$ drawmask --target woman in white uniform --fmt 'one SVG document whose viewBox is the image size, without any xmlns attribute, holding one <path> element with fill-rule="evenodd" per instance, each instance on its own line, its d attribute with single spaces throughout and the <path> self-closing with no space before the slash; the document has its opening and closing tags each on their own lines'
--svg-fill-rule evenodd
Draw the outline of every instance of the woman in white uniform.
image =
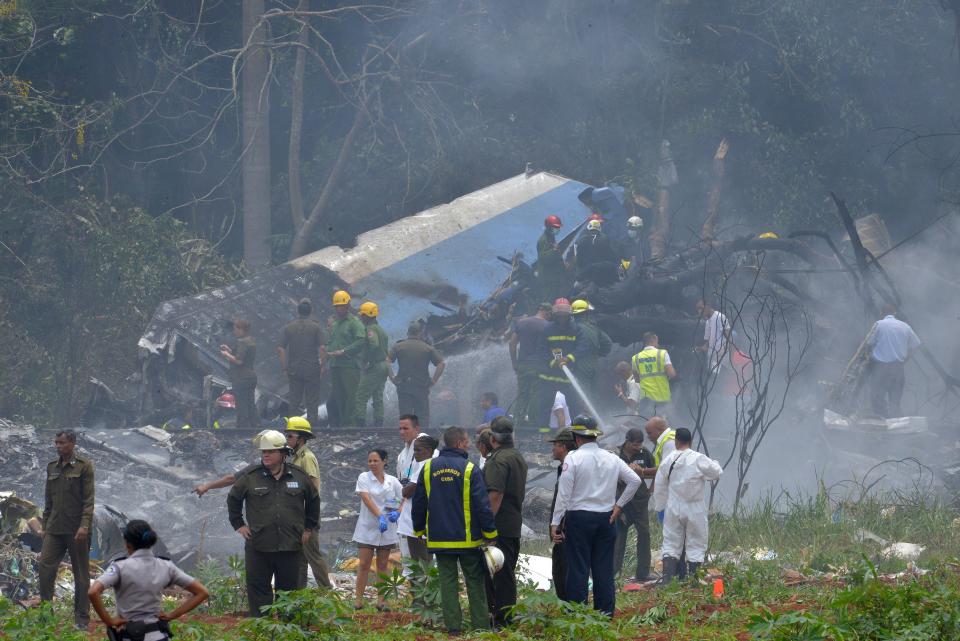
<svg viewBox="0 0 960 641">
<path fill-rule="evenodd" d="M 356 491 L 362 501 L 353 537 L 358 546 L 358 563 L 355 599 L 355 609 L 363 607 L 363 596 L 373 558 L 376 554 L 376 569 L 378 574 L 387 574 L 390 552 L 398 544 L 397 522 L 402 501 L 402 486 L 397 478 L 384 472 L 387 455 L 385 450 L 378 449 L 368 452 L 367 463 L 369 470 L 358 477 Z M 378 594 L 376 606 L 378 610 L 387 610 L 382 594 Z"/>
<path fill-rule="evenodd" d="M 172 561 L 154 556 L 151 549 L 158 540 L 156 532 L 144 520 L 134 520 L 127 523 L 123 531 L 123 536 L 128 556 L 114 561 L 101 576 L 93 582 L 88 593 L 93 608 L 104 623 L 115 631 L 121 639 L 132 641 L 167 641 L 171 635 L 168 623 L 195 608 L 210 596 L 204 585 L 179 569 Z M 161 597 L 163 591 L 174 585 L 186 589 L 192 596 L 170 612 L 163 612 Z M 113 587 L 116 595 L 117 616 L 112 616 L 105 608 L 101 596 L 108 587 Z"/>
</svg>

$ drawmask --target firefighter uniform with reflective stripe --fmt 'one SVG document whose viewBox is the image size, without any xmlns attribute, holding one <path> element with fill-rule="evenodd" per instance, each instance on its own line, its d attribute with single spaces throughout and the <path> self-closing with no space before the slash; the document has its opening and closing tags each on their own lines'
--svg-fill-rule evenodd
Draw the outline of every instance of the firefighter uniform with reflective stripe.
<svg viewBox="0 0 960 641">
<path fill-rule="evenodd" d="M 426 535 L 428 549 L 435 553 L 440 576 L 441 600 L 444 622 L 448 630 L 460 632 L 462 628 L 462 615 L 460 608 L 457 563 L 463 571 L 468 594 L 472 627 L 477 628 L 489 628 L 489 618 L 484 583 L 484 567 L 479 547 L 484 540 L 496 539 L 497 531 L 482 473 L 469 462 L 465 451 L 453 448 L 443 448 L 437 458 L 427 460 L 422 469 L 413 498 L 412 515 L 413 530 L 417 536 Z"/>
<path fill-rule="evenodd" d="M 585 351 L 590 348 L 589 341 L 580 325 L 571 318 L 565 325 L 553 320 L 544 330 L 544 337 L 541 342 L 540 357 L 541 369 L 538 375 L 539 380 L 537 400 L 536 423 L 542 427 L 548 426 L 551 413 L 558 390 L 563 393 L 567 401 L 571 416 L 578 414 L 581 401 L 558 362 L 560 355 L 568 360 L 568 367 L 577 377 L 579 373 L 578 361 L 585 356 Z"/>
<path fill-rule="evenodd" d="M 632 369 L 638 381 L 644 396 L 657 403 L 668 403 L 671 399 L 671 393 L 669 379 L 666 372 L 666 367 L 669 362 L 669 357 L 667 351 L 653 346 L 648 346 L 632 357 Z"/>
</svg>

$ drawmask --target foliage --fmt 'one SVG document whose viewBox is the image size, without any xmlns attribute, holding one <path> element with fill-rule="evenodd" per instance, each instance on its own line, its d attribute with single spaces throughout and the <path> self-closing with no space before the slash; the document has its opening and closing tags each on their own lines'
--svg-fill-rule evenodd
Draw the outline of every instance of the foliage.
<svg viewBox="0 0 960 641">
<path fill-rule="evenodd" d="M 583 639 L 612 641 L 619 638 L 617 632 L 611 627 L 609 618 L 593 609 L 589 604 L 584 604 L 562 601 L 552 592 L 541 592 L 522 587 L 519 592 L 517 605 L 512 608 L 514 625 L 522 633 L 544 638 L 578 640 Z"/>
<path fill-rule="evenodd" d="M 409 584 L 409 591 L 412 602 L 411 610 L 420 620 L 424 625 L 438 625 L 442 621 L 440 581 L 438 567 L 431 563 L 428 567 L 414 559 L 410 559 L 407 565 L 410 569 Z"/>
<path fill-rule="evenodd" d="M 86 633 L 78 630 L 71 624 L 72 614 L 62 607 L 56 608 L 49 602 L 43 603 L 34 608 L 20 608 L 0 596 L 0 631 L 5 639 L 12 641 L 86 641 L 87 637 Z"/>
<path fill-rule="evenodd" d="M 230 614 L 247 611 L 246 590 L 245 565 L 242 557 L 232 554 L 227 561 L 227 572 L 223 571 L 221 564 L 217 560 L 211 559 L 205 560 L 199 564 L 194 574 L 208 589 L 210 596 L 203 606 L 206 612 L 217 615 L 222 614 Z"/>
<path fill-rule="evenodd" d="M 343 598 L 335 592 L 323 592 L 316 589 L 309 588 L 301 590 L 286 592 L 278 592 L 275 602 L 263 611 L 271 617 L 275 616 L 288 624 L 305 629 L 317 630 L 322 633 L 329 633 L 340 629 L 352 621 L 347 615 L 350 608 Z"/>
</svg>

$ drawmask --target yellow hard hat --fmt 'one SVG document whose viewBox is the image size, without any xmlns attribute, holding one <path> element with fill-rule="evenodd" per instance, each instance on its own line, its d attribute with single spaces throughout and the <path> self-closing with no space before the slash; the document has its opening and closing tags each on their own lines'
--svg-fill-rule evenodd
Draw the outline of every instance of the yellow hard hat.
<svg viewBox="0 0 960 641">
<path fill-rule="evenodd" d="M 307 419 L 301 416 L 296 416 L 287 418 L 285 432 L 295 432 L 300 433 L 309 438 L 313 437 L 311 425 Z"/>
<path fill-rule="evenodd" d="M 366 316 L 372 318 L 376 318 L 378 315 L 378 307 L 376 303 L 369 301 L 362 303 L 359 309 L 359 315 Z"/>
<path fill-rule="evenodd" d="M 765 239 L 777 239 L 779 238 L 778 234 L 777 234 L 773 232 L 765 232 L 758 235 L 758 238 Z"/>
<path fill-rule="evenodd" d="M 585 300 L 579 299 L 574 301 L 571 305 L 571 311 L 574 315 L 582 313 L 588 311 L 592 311 L 594 308 Z"/>
<path fill-rule="evenodd" d="M 622 259 L 621 262 L 621 268 L 625 271 L 629 270 L 631 264 L 631 260 Z"/>
<path fill-rule="evenodd" d="M 259 436 L 257 447 L 260 451 L 271 450 L 287 450 L 286 438 L 283 434 L 275 430 L 264 430 Z"/>
<path fill-rule="evenodd" d="M 334 306 L 341 305 L 346 305 L 350 303 L 351 299 L 350 294 L 343 290 L 338 290 L 340 291 L 335 292 L 332 299 L 332 303 Z"/>
</svg>

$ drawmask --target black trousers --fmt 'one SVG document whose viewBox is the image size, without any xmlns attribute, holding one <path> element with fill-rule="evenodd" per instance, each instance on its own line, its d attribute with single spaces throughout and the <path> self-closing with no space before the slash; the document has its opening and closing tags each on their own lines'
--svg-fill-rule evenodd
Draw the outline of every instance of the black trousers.
<svg viewBox="0 0 960 641">
<path fill-rule="evenodd" d="M 616 526 L 610 522 L 611 512 L 570 511 L 565 514 L 565 544 L 567 555 L 567 599 L 573 602 L 588 603 L 588 581 L 591 574 L 593 578 L 593 589 L 594 609 L 611 616 L 615 608 L 615 592 L 613 558 L 616 539 Z"/>
<path fill-rule="evenodd" d="M 256 409 L 255 398 L 256 380 L 248 382 L 233 383 L 231 387 L 235 397 L 237 417 L 237 428 L 260 428 L 259 420 Z"/>
<path fill-rule="evenodd" d="M 624 510 L 621 520 L 617 521 L 617 534 L 614 557 L 614 568 L 616 573 L 622 576 L 628 531 L 632 525 L 635 529 L 637 538 L 636 545 L 636 554 L 637 562 L 633 578 L 644 580 L 648 578 L 651 564 L 649 516 L 647 512 L 649 495 L 633 499 Z"/>
<path fill-rule="evenodd" d="M 871 401 L 873 412 L 885 418 L 894 418 L 903 416 L 901 402 L 905 382 L 904 371 L 904 363 L 899 362 L 887 363 L 871 361 L 870 385 L 871 389 Z"/>
<path fill-rule="evenodd" d="M 264 616 L 261 607 L 272 605 L 274 601 L 274 591 L 289 591 L 298 589 L 300 564 L 303 556 L 301 551 L 266 552 L 255 551 L 249 542 L 245 547 L 246 583 L 250 617 Z"/>
<path fill-rule="evenodd" d="M 520 545 L 520 538 L 497 536 L 497 546 L 504 554 L 504 567 L 490 579 L 488 574 L 486 584 L 487 600 L 494 625 L 498 627 L 509 624 L 511 617 L 509 611 L 517 602 L 516 567 L 518 560 Z"/>
<path fill-rule="evenodd" d="M 298 415 L 306 409 L 307 419 L 313 428 L 318 427 L 318 411 L 321 381 L 320 371 L 308 374 L 300 374 L 288 373 L 288 385 L 289 389 L 287 399 L 291 416 Z"/>
<path fill-rule="evenodd" d="M 397 387 L 398 408 L 399 414 L 403 414 L 407 413 L 414 414 L 418 417 L 420 428 L 424 429 L 429 426 L 430 413 L 429 404 L 429 398 L 430 388 L 417 385 L 410 385 L 401 382 Z"/>
<path fill-rule="evenodd" d="M 567 574 L 567 566 L 565 546 L 564 543 L 554 543 L 552 550 L 552 579 L 557 597 L 561 600 L 567 600 L 566 582 Z"/>
</svg>

